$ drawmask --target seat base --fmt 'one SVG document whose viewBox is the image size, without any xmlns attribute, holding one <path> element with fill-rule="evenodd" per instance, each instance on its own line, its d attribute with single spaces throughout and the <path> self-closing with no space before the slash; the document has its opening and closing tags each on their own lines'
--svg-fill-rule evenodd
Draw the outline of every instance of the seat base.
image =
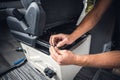
<svg viewBox="0 0 120 80">
<path fill-rule="evenodd" d="M 36 41 L 37 37 L 36 36 L 32 36 L 28 34 L 23 33 L 16 31 L 12 31 L 11 29 L 12 34 L 19 40 L 17 41 L 20 41 L 30 46 L 35 46 Z"/>
</svg>

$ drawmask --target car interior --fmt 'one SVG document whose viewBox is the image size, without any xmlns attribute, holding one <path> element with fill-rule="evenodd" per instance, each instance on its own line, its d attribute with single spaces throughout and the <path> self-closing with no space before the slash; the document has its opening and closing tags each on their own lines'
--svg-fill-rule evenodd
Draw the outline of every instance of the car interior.
<svg viewBox="0 0 120 80">
<path fill-rule="evenodd" d="M 87 0 L 50 0 L 52 1 L 44 0 L 0 0 L 0 80 L 90 80 L 103 80 L 119 80 L 119 76 L 111 72 L 111 69 L 105 69 L 88 67 L 68 66 L 62 66 L 58 64 L 50 57 L 49 48 L 50 47 L 49 40 L 50 36 L 54 34 L 62 33 L 69 34 L 73 32 L 78 26 L 79 22 L 82 18 L 84 14 L 84 16 L 88 13 L 85 13 L 86 6 L 87 4 Z M 115 18 L 113 10 L 113 6 L 111 5 L 110 7 L 105 13 L 94 29 L 85 34 L 73 43 L 70 45 L 66 45 L 60 48 L 61 49 L 67 49 L 77 53 L 93 54 L 103 52 L 110 51 L 112 46 L 112 41 L 114 30 L 115 22 Z M 94 0 L 95 4 L 97 1 Z"/>
</svg>

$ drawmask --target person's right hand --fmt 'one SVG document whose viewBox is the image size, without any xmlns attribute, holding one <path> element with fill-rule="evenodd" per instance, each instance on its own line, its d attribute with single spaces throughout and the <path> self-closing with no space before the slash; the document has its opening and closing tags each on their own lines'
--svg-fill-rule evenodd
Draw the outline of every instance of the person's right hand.
<svg viewBox="0 0 120 80">
<path fill-rule="evenodd" d="M 49 51 L 51 56 L 58 64 L 63 65 L 72 65 L 77 63 L 77 62 L 78 57 L 77 59 L 78 55 L 74 54 L 72 51 L 68 50 L 61 50 L 56 47 L 51 46 L 49 49 Z"/>
<path fill-rule="evenodd" d="M 65 45 L 65 44 L 68 45 L 72 43 L 73 42 L 70 37 L 70 35 L 66 34 L 55 34 L 57 35 L 53 35 L 51 36 L 49 41 L 50 45 L 58 47 L 61 47 Z"/>
</svg>

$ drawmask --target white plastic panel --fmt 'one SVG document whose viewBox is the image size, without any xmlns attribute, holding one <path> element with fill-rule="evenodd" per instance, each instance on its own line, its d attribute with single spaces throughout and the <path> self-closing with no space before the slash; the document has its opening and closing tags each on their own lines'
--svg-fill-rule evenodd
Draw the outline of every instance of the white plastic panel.
<svg viewBox="0 0 120 80">
<path fill-rule="evenodd" d="M 80 70 L 81 66 L 71 65 L 66 65 L 62 66 L 56 63 L 51 57 L 52 56 L 47 55 L 40 51 L 33 48 L 22 43 L 21 44 L 24 50 L 25 48 L 26 52 L 25 54 L 27 58 L 30 63 L 44 74 L 44 69 L 48 67 L 55 71 L 57 74 L 56 76 L 50 79 L 50 78 L 47 79 L 51 80 L 73 80 L 73 79 L 78 72 Z M 74 45 L 74 49 L 72 51 L 77 54 L 84 54 L 82 55 L 87 54 L 89 53 L 91 38 L 90 34 L 82 44 L 77 43 L 79 44 L 75 46 Z"/>
</svg>

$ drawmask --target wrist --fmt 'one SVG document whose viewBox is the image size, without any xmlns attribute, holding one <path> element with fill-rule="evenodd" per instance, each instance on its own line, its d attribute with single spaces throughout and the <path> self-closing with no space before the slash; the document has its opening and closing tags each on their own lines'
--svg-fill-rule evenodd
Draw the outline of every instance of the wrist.
<svg viewBox="0 0 120 80">
<path fill-rule="evenodd" d="M 87 60 L 88 60 L 87 56 L 81 55 L 75 55 L 75 59 L 74 62 L 75 64 L 73 65 L 85 66 L 87 65 Z"/>
<path fill-rule="evenodd" d="M 76 39 L 77 41 L 77 36 L 73 34 L 70 34 L 69 37 L 70 43 L 73 43 Z"/>
</svg>

